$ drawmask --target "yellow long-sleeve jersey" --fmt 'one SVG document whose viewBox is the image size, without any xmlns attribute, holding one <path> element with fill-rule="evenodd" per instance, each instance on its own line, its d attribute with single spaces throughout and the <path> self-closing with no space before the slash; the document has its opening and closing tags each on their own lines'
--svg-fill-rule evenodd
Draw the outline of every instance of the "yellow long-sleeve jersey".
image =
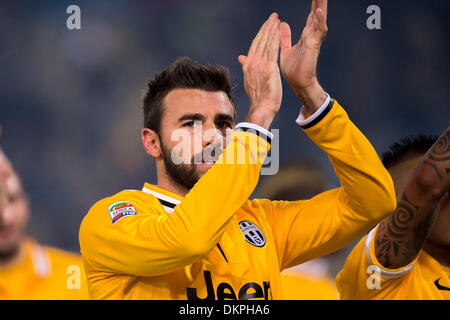
<svg viewBox="0 0 450 320">
<path fill-rule="evenodd" d="M 89 295 L 82 261 L 81 257 L 77 254 L 42 245 L 30 238 L 23 241 L 22 256 L 17 264 L 0 269 L 0 300 L 81 300 L 90 299 Z"/>
<path fill-rule="evenodd" d="M 340 294 L 340 299 L 383 300 L 450 300 L 450 269 L 442 265 L 425 251 L 421 250 L 415 260 L 408 265 L 397 269 L 389 269 L 382 266 L 377 259 L 375 253 L 375 239 L 376 227 L 370 233 L 362 238 L 351 252 L 343 268 L 336 278 L 336 285 Z"/>
<path fill-rule="evenodd" d="M 91 297 L 97 299 L 282 299 L 280 270 L 284 269 L 332 252 L 354 240 L 395 209 L 396 202 L 392 181 L 371 145 L 349 119 L 342 107 L 336 101 L 332 101 L 315 120 L 302 128 L 315 143 L 327 153 L 341 183 L 341 187 L 322 193 L 311 199 L 291 202 L 260 199 L 248 200 L 257 184 L 262 161 L 249 161 L 264 158 L 270 145 L 260 132 L 251 132 L 242 127 L 234 132 L 231 140 L 217 162 L 199 180 L 186 196 L 182 197 L 147 183 L 141 191 L 123 191 L 97 202 L 83 219 L 79 236 Z M 229 164 L 228 150 L 246 154 L 248 161 Z"/>
</svg>

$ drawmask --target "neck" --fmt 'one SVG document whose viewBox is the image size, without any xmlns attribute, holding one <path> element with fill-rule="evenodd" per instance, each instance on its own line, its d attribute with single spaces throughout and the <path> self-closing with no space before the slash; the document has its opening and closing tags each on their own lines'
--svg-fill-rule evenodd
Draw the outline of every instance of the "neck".
<svg viewBox="0 0 450 320">
<path fill-rule="evenodd" d="M 178 195 L 184 198 L 189 191 L 189 190 L 175 182 L 169 175 L 166 170 L 163 162 L 162 160 L 156 162 L 157 174 L 157 187 L 161 188 L 168 191 Z"/>
<path fill-rule="evenodd" d="M 434 243 L 429 240 L 425 243 L 425 244 L 423 248 L 426 252 L 439 262 L 442 266 L 449 268 L 450 268 L 450 251 L 448 247 L 444 246 Z"/>
<path fill-rule="evenodd" d="M 166 170 L 157 170 L 158 183 L 157 184 L 158 187 L 171 192 L 180 196 L 184 197 L 187 195 L 186 194 L 190 191 L 185 188 L 174 182 L 170 177 L 165 171 Z"/>
<path fill-rule="evenodd" d="M 158 179 L 158 183 L 157 185 L 158 187 L 178 195 L 182 197 L 186 197 L 184 196 L 190 191 L 169 181 L 163 180 Z"/>
</svg>

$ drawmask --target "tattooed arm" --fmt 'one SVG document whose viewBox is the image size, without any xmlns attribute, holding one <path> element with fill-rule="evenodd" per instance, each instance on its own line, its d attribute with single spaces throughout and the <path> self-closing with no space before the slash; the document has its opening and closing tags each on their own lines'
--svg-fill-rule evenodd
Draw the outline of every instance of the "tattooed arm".
<svg viewBox="0 0 450 320">
<path fill-rule="evenodd" d="M 395 212 L 380 223 L 376 233 L 375 242 L 375 253 L 378 260 L 384 267 L 394 269 L 408 265 L 416 258 L 427 239 L 433 227 L 434 222 L 438 214 L 440 201 L 449 190 L 450 184 L 450 126 L 424 156 L 410 177 L 404 189 L 401 193 Z"/>
</svg>

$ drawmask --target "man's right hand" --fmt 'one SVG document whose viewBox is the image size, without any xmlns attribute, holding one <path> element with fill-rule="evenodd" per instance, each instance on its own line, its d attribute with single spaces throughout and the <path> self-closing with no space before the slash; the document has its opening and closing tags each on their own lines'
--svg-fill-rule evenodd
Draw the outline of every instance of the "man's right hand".
<svg viewBox="0 0 450 320">
<path fill-rule="evenodd" d="M 250 109 L 245 121 L 256 124 L 266 129 L 268 129 L 275 115 L 280 108 L 282 96 L 282 88 L 280 72 L 278 65 L 279 47 L 280 40 L 279 29 L 280 20 L 277 13 L 272 13 L 269 18 L 262 26 L 252 43 L 247 56 L 240 55 L 238 59 L 242 66 L 244 75 L 244 87 L 250 100 Z"/>
</svg>

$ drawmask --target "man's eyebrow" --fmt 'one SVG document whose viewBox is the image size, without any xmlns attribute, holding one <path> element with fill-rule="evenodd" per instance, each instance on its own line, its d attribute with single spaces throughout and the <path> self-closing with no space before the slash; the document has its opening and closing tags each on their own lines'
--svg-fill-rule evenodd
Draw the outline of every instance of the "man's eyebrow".
<svg viewBox="0 0 450 320">
<path fill-rule="evenodd" d="M 178 123 L 179 122 L 186 120 L 198 120 L 202 121 L 205 120 L 205 116 L 199 113 L 194 113 L 192 114 L 185 114 L 178 119 Z"/>
<path fill-rule="evenodd" d="M 232 123 L 234 123 L 234 117 L 228 114 L 219 114 L 215 116 L 214 120 L 217 121 L 228 121 Z"/>
</svg>

